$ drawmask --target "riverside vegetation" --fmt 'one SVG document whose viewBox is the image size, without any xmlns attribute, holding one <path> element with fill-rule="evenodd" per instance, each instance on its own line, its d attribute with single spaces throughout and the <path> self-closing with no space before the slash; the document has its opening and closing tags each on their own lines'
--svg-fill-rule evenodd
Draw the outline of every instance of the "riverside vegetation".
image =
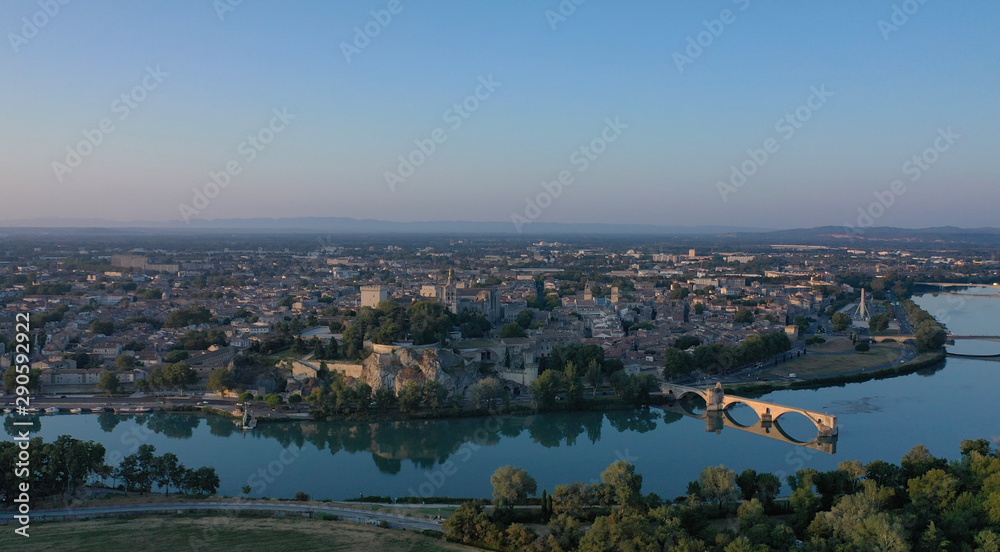
<svg viewBox="0 0 1000 552">
<path fill-rule="evenodd" d="M 775 475 L 747 470 L 740 474 L 721 466 L 705 468 L 698 480 L 688 484 L 688 494 L 671 501 L 642 492 L 642 476 L 626 461 L 615 462 L 604 471 L 600 483 L 561 485 L 550 495 L 543 489 L 539 508 L 522 508 L 538 490 L 534 479 L 520 468 L 505 466 L 493 474 L 493 510 L 488 514 L 482 502 L 466 502 L 444 525 L 446 539 L 496 550 L 526 552 L 582 551 L 756 552 L 802 550 L 808 552 L 939 552 L 943 551 L 996 552 L 1000 549 L 1000 453 L 985 439 L 962 441 L 960 460 L 950 461 L 932 456 L 924 445 L 917 445 L 896 464 L 878 460 L 865 465 L 853 460 L 841 463 L 836 470 L 821 472 L 807 467 L 787 479 L 792 495 L 783 501 L 776 498 L 782 483 Z"/>
</svg>

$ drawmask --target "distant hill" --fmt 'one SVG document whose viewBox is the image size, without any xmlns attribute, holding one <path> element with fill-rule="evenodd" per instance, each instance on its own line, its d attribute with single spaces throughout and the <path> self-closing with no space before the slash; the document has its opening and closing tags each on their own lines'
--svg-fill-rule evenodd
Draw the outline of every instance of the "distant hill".
<svg viewBox="0 0 1000 552">
<path fill-rule="evenodd" d="M 299 218 L 261 218 L 198 220 L 187 224 L 180 222 L 113 222 L 95 219 L 65 219 L 51 218 L 0 222 L 0 231 L 11 234 L 26 235 L 42 231 L 56 235 L 68 233 L 83 235 L 99 233 L 114 234 L 175 235 L 235 233 L 244 234 L 337 234 L 350 235 L 431 234 L 455 236 L 483 235 L 538 238 L 548 236 L 641 236 L 649 238 L 677 236 L 687 236 L 695 242 L 721 245 L 728 244 L 794 244 L 838 247 L 881 248 L 935 247 L 939 248 L 986 247 L 993 249 L 1000 247 L 1000 228 L 960 228 L 951 226 L 914 229 L 887 227 L 852 229 L 836 226 L 779 230 L 715 225 L 691 226 L 673 226 L 642 224 L 563 223 L 535 223 L 525 226 L 523 234 L 519 234 L 512 223 L 455 221 L 399 222 L 341 217 L 303 217 Z"/>
<path fill-rule="evenodd" d="M 167 229 L 183 231 L 214 230 L 233 230 L 274 233 L 289 232 L 354 233 L 479 234 L 519 234 L 511 222 L 435 221 L 421 222 L 399 222 L 341 217 L 303 217 L 299 218 L 259 218 L 235 219 L 192 220 L 190 224 L 179 222 L 114 222 L 95 219 L 65 219 L 53 218 L 10 221 L 0 221 L 0 228 L 102 228 Z M 669 226 L 634 224 L 566 223 L 533 223 L 524 226 L 524 234 L 533 235 L 556 234 L 618 234 L 715 235 L 737 232 L 759 232 L 763 229 L 731 226 Z"/>
</svg>

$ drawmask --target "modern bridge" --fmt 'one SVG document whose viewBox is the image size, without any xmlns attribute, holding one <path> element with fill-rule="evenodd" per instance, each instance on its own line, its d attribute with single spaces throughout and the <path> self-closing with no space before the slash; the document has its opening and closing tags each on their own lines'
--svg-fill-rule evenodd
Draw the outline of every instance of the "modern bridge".
<svg viewBox="0 0 1000 552">
<path fill-rule="evenodd" d="M 915 282 L 914 285 L 935 286 L 943 288 L 956 287 L 978 287 L 989 288 L 998 287 L 998 284 L 987 284 L 965 283 L 950 283 L 928 282 Z"/>
<path fill-rule="evenodd" d="M 697 414 L 676 403 L 663 408 L 667 411 L 706 420 L 707 424 L 707 431 L 718 432 L 724 427 L 729 427 L 833 454 L 836 450 L 836 439 L 839 429 L 836 415 L 732 395 L 726 395 L 720 381 L 714 388 L 698 388 L 665 383 L 660 386 L 662 393 L 669 398 L 681 399 L 688 394 L 700 397 L 705 401 L 707 411 L 703 414 Z M 817 438 L 812 441 L 801 441 L 790 436 L 782 430 L 777 420 L 787 413 L 796 413 L 806 417 L 817 427 Z M 732 417 L 728 410 L 732 405 L 743 404 L 753 409 L 760 419 L 758 423 L 751 425 L 741 424 Z"/>
<path fill-rule="evenodd" d="M 907 341 L 916 339 L 915 335 L 904 334 L 906 335 L 893 335 L 863 336 L 876 343 L 882 343 L 887 341 L 891 341 L 903 343 Z M 1000 342 L 1000 336 L 985 336 L 961 335 L 947 334 L 947 340 L 970 340 L 989 341 Z"/>
</svg>

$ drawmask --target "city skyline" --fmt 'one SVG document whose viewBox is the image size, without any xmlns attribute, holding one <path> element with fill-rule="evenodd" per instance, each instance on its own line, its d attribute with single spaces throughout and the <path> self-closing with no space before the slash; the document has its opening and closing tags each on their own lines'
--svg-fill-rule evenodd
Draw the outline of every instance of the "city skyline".
<svg viewBox="0 0 1000 552">
<path fill-rule="evenodd" d="M 7 43 L 0 56 L 9 78 L 0 95 L 11 130 L 4 138 L 5 209 L 0 226 L 25 219 L 49 218 L 160 222 L 203 219 L 337 217 L 399 221 L 503 221 L 520 230 L 536 223 L 628 223 L 673 226 L 721 225 L 760 228 L 835 226 L 998 226 L 987 195 L 995 188 L 998 109 L 990 94 L 999 84 L 990 23 L 1000 15 L 996 6 L 957 7 L 918 1 L 774 7 L 743 0 L 700 6 L 665 6 L 646 1 L 625 6 L 568 0 L 521 6 L 443 2 L 430 5 L 383 0 L 346 5 L 213 2 L 139 5 L 53 3 L 6 3 L 0 10 Z"/>
</svg>

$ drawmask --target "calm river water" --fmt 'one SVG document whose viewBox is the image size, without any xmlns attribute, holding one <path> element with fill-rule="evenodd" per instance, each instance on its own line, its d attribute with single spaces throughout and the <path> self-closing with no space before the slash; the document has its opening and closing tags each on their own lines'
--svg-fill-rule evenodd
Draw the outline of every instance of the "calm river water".
<svg viewBox="0 0 1000 552">
<path fill-rule="evenodd" d="M 765 400 L 836 414 L 841 428 L 834 455 L 730 428 L 717 432 L 706 431 L 706 422 L 655 408 L 606 413 L 557 414 L 506 418 L 365 424 L 322 422 L 265 424 L 245 436 L 228 420 L 179 414 L 163 414 L 127 418 L 109 414 L 42 416 L 39 435 L 50 441 L 63 434 L 103 442 L 113 463 L 145 442 L 154 445 L 159 453 L 172 451 L 188 466 L 214 465 L 221 478 L 221 493 L 240 496 L 243 485 L 252 486 L 251 496 L 288 497 L 303 489 L 316 498 L 344 499 L 364 494 L 434 496 L 490 496 L 490 476 L 498 467 L 509 464 L 526 468 L 550 493 L 556 484 L 594 480 L 611 463 L 622 458 L 633 463 L 644 477 L 644 490 L 666 497 L 678 497 L 705 466 L 723 464 L 738 471 L 748 468 L 789 474 L 802 467 L 830 470 L 843 460 L 899 459 L 916 444 L 926 444 L 933 454 L 955 458 L 962 439 L 987 438 L 1000 443 L 1000 362 L 950 357 L 943 365 L 908 376 L 817 390 L 775 391 L 764 396 Z M 949 294 L 923 295 L 916 301 L 960 335 L 1000 335 L 1000 297 L 991 289 L 971 289 Z M 809 441 L 816 433 L 810 421 L 791 414 L 781 419 L 782 428 L 793 437 Z M 742 422 L 756 421 L 748 408 L 733 413 Z"/>
</svg>

